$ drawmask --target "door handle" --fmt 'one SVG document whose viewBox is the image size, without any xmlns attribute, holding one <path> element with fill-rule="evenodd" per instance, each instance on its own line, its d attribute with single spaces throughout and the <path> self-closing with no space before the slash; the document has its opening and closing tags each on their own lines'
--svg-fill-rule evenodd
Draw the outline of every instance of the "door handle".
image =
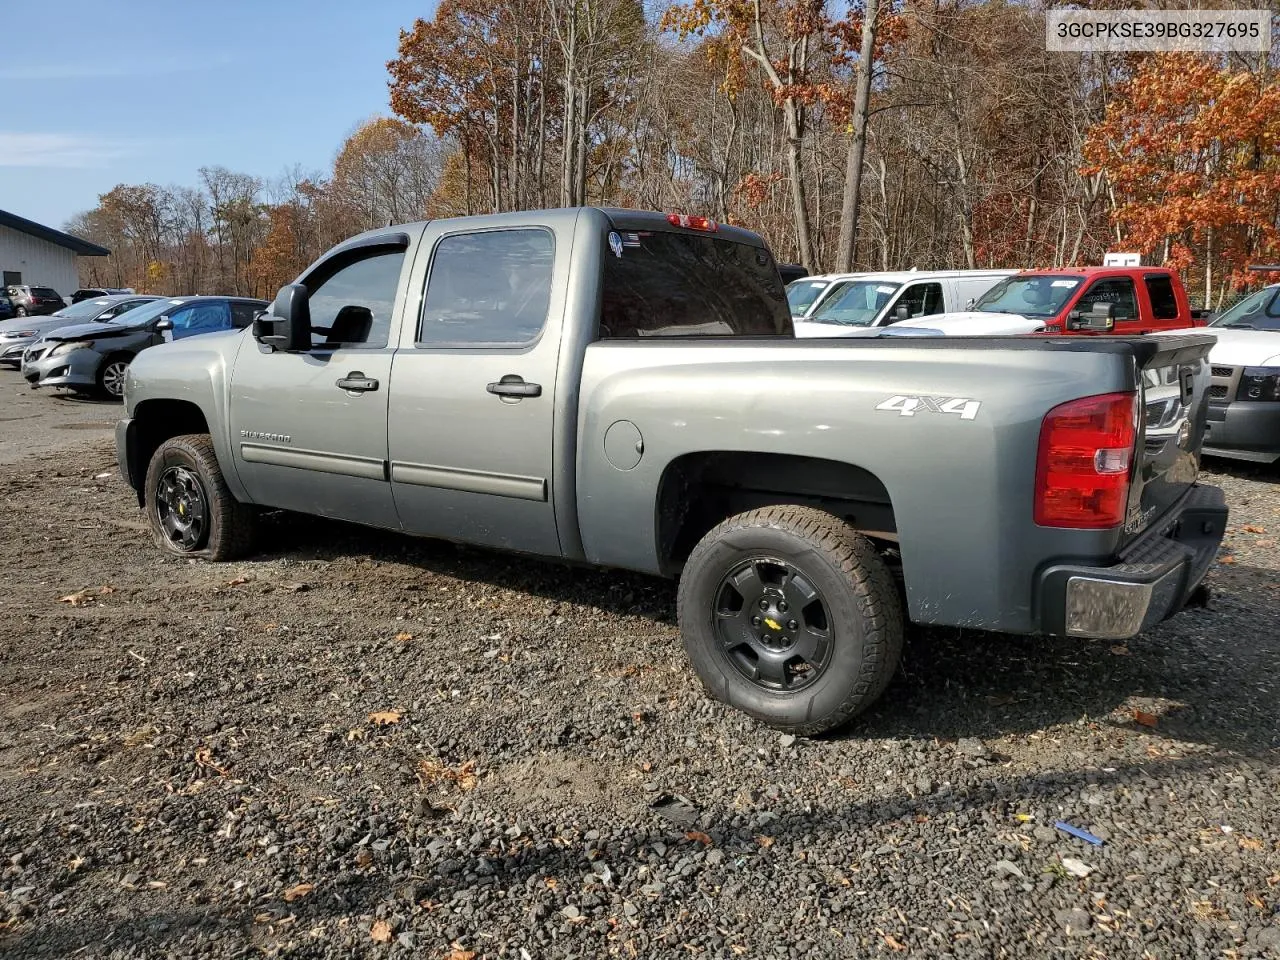
<svg viewBox="0 0 1280 960">
<path fill-rule="evenodd" d="M 378 389 L 379 383 L 377 379 L 367 377 L 360 371 L 352 371 L 347 376 L 336 381 L 336 386 L 340 389 L 351 392 L 361 392 L 374 391 Z"/>
<path fill-rule="evenodd" d="M 527 382 L 519 375 L 505 375 L 499 381 L 489 383 L 486 388 L 489 393 L 504 397 L 520 398 L 541 396 L 542 388 L 540 384 Z"/>
</svg>

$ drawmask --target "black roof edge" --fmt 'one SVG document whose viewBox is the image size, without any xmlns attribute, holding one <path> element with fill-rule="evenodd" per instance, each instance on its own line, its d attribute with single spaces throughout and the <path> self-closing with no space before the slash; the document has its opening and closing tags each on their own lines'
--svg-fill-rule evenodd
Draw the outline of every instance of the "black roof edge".
<svg viewBox="0 0 1280 960">
<path fill-rule="evenodd" d="M 82 256 L 110 256 L 111 250 L 74 236 L 5 211 L 0 209 L 0 225 L 69 249 Z"/>
</svg>

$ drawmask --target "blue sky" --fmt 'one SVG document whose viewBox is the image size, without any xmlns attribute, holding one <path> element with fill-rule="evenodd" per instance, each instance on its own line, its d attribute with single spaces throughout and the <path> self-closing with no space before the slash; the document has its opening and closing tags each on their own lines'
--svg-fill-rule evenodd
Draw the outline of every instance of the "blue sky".
<svg viewBox="0 0 1280 960">
<path fill-rule="evenodd" d="M 196 185 L 199 166 L 214 165 L 272 178 L 295 164 L 318 171 L 328 168 L 341 141 L 366 117 L 388 111 L 385 62 L 395 56 L 399 30 L 432 13 L 436 0 L 223 0 L 193 3 L 188 0 L 27 0 L 6 5 L 0 61 L 0 208 L 58 228 L 75 212 L 93 208 L 99 195 L 121 182 Z"/>
</svg>

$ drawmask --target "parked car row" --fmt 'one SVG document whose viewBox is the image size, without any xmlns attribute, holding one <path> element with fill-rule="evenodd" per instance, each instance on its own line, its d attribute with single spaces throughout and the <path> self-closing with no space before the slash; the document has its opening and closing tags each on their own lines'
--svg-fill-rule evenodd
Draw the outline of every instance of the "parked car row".
<svg viewBox="0 0 1280 960">
<path fill-rule="evenodd" d="M 787 293 L 797 337 L 1042 335 L 1077 336 L 1211 333 L 1216 341 L 1210 355 L 1212 377 L 1205 451 L 1214 455 L 1263 462 L 1280 461 L 1280 284 L 1260 290 L 1209 322 L 1203 312 L 1192 309 L 1178 273 L 1161 267 L 1106 266 L 1047 270 L 860 273 L 807 277 L 789 283 Z"/>
<path fill-rule="evenodd" d="M 18 369 L 32 387 L 63 387 L 79 393 L 95 393 L 118 399 L 123 396 L 126 370 L 138 352 L 160 343 L 196 335 L 247 327 L 267 302 L 248 298 L 212 296 L 186 297 L 163 297 L 122 293 L 84 299 L 47 316 L 21 316 L 0 322 L 0 364 Z"/>
</svg>

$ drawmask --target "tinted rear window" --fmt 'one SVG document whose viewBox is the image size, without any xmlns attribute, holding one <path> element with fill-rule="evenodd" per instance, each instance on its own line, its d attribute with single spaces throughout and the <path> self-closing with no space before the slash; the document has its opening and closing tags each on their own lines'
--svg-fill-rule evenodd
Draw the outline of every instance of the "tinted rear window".
<svg viewBox="0 0 1280 960">
<path fill-rule="evenodd" d="M 53 289 L 45 287 L 32 287 L 32 294 L 39 297 L 61 299 L 59 294 L 56 293 Z"/>
<path fill-rule="evenodd" d="M 618 231 L 612 249 L 607 246 L 604 258 L 601 327 L 601 338 L 684 336 L 752 336 L 792 334 L 790 312 L 778 270 L 768 250 L 715 237 L 662 231 Z"/>
</svg>

